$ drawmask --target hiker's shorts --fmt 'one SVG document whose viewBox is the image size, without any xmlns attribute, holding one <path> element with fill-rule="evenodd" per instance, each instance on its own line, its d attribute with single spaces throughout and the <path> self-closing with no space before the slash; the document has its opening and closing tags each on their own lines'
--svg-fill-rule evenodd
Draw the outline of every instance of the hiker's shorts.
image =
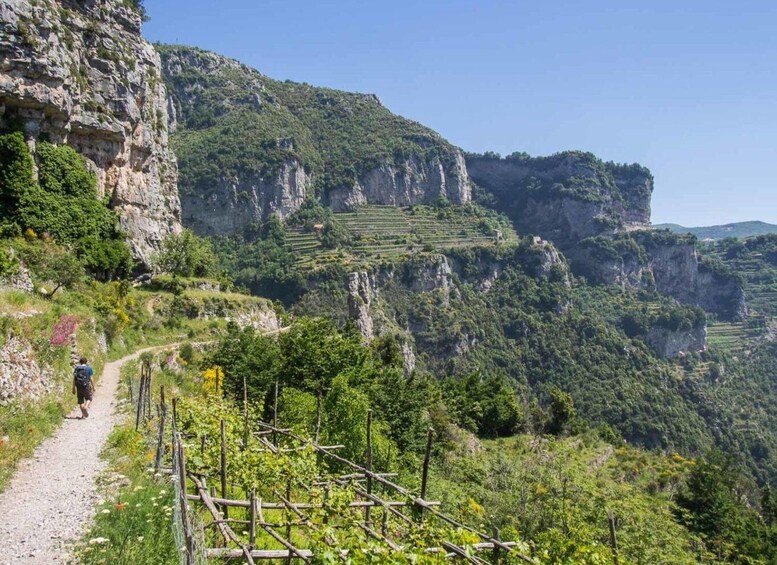
<svg viewBox="0 0 777 565">
<path fill-rule="evenodd" d="M 82 387 L 77 385 L 77 396 L 78 404 L 83 404 L 87 400 L 92 401 L 92 397 L 93 393 L 90 386 Z"/>
</svg>

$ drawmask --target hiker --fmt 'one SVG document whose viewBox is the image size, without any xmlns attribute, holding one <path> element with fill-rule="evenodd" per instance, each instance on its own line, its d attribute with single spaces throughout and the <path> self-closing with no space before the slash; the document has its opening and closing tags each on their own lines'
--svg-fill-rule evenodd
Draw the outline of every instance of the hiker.
<svg viewBox="0 0 777 565">
<path fill-rule="evenodd" d="M 77 394 L 77 399 L 81 410 L 82 418 L 87 418 L 89 405 L 92 400 L 94 390 L 93 369 L 89 366 L 86 357 L 81 357 L 79 363 L 74 369 L 73 394 Z"/>
</svg>

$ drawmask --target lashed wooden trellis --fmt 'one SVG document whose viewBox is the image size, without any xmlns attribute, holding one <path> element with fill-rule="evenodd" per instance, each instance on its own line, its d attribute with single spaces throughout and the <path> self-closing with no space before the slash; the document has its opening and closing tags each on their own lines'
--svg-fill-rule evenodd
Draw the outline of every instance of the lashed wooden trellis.
<svg viewBox="0 0 777 565">
<path fill-rule="evenodd" d="M 182 436 L 177 428 L 176 399 L 172 400 L 171 434 L 172 438 L 172 471 L 176 486 L 176 521 L 182 549 L 182 563 L 193 565 L 204 558 L 224 560 L 241 560 L 250 564 L 265 560 L 277 560 L 311 562 L 316 549 L 295 544 L 295 530 L 317 535 L 296 535 L 311 545 L 314 538 L 321 540 L 341 559 L 346 560 L 350 549 L 338 547 L 327 529 L 331 526 L 325 516 L 320 524 L 310 516 L 311 512 L 328 509 L 327 493 L 338 487 L 345 487 L 355 496 L 346 506 L 355 518 L 355 526 L 368 538 L 393 551 L 402 551 L 404 538 L 424 522 L 432 520 L 467 532 L 481 541 L 464 546 L 448 540 L 423 550 L 430 554 L 439 554 L 477 564 L 498 563 L 505 554 L 510 553 L 529 563 L 535 562 L 517 551 L 515 542 L 500 540 L 498 533 L 488 535 L 460 522 L 438 510 L 441 503 L 426 499 L 433 435 L 429 429 L 421 476 L 420 495 L 390 480 L 395 475 L 373 471 L 372 412 L 368 413 L 366 424 L 367 445 L 365 463 L 361 465 L 335 453 L 342 445 L 323 445 L 319 443 L 321 399 L 318 399 L 315 439 L 304 438 L 278 425 L 276 384 L 272 423 L 258 422 L 252 435 L 250 431 L 246 393 L 244 389 L 244 428 L 241 448 L 247 449 L 249 435 L 256 438 L 264 451 L 278 455 L 310 448 L 323 460 L 338 465 L 349 472 L 331 476 L 320 475 L 310 484 L 287 484 L 285 492 L 272 488 L 272 500 L 257 498 L 254 491 L 249 492 L 246 499 L 228 499 L 227 444 L 224 422 L 221 422 L 219 469 L 212 472 L 218 475 L 221 496 L 216 496 L 215 485 L 206 484 L 207 477 L 187 470 L 186 450 Z M 142 364 L 140 382 L 134 399 L 132 381 L 128 382 L 130 397 L 136 406 L 136 426 L 151 416 L 151 368 L 148 362 Z M 155 469 L 160 471 L 165 448 L 165 426 L 168 421 L 164 387 L 160 387 L 157 415 L 158 429 Z M 203 547 L 191 524 L 198 504 L 205 510 L 204 528 L 214 527 L 220 540 L 216 547 Z M 280 512 L 291 518 L 273 521 L 267 514 Z M 317 500 L 312 494 L 313 489 L 323 489 L 323 500 Z M 230 518 L 230 507 L 239 515 L 247 515 L 247 519 Z M 266 534 L 261 548 L 257 545 L 258 533 Z M 205 437 L 200 437 L 201 445 L 203 452 Z M 396 525 L 404 527 L 404 534 Z"/>
</svg>

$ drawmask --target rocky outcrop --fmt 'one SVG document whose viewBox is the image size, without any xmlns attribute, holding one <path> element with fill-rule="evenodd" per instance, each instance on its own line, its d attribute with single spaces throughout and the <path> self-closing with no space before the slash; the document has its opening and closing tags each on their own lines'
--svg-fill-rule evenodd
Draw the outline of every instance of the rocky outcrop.
<svg viewBox="0 0 777 565">
<path fill-rule="evenodd" d="M 260 174 L 247 174 L 222 179 L 206 193 L 187 191 L 181 193 L 182 218 L 185 225 L 202 234 L 219 235 L 240 233 L 244 228 L 254 223 L 267 220 L 272 214 L 284 219 L 299 209 L 312 186 L 313 179 L 296 159 L 289 159 L 270 177 Z"/>
<path fill-rule="evenodd" d="M 676 235 L 661 231 L 636 231 L 613 238 L 598 237 L 586 240 L 569 254 L 577 271 L 594 282 L 620 286 L 623 290 L 634 289 L 656 290 L 685 304 L 698 306 L 724 320 L 743 320 L 748 314 L 744 290 L 740 282 L 732 273 L 724 272 L 714 265 L 703 261 L 696 250 L 695 238 Z"/>
<path fill-rule="evenodd" d="M 501 209 L 511 217 L 520 232 L 538 235 L 565 249 L 588 237 L 620 231 L 650 224 L 650 199 L 653 187 L 653 177 L 647 169 L 638 165 L 620 165 L 601 161 L 590 153 L 571 151 L 546 157 L 532 158 L 524 154 L 518 154 L 502 159 L 494 155 L 467 155 L 466 164 L 472 180 L 495 196 Z"/>
<path fill-rule="evenodd" d="M 650 271 L 655 282 L 655 286 L 658 291 L 673 297 L 682 303 L 696 305 L 710 312 L 716 313 L 721 319 L 738 321 L 746 318 L 748 313 L 744 290 L 740 282 L 733 275 L 719 270 L 713 265 L 701 262 L 694 245 L 690 244 L 673 245 L 660 245 L 648 249 L 650 256 Z"/>
<path fill-rule="evenodd" d="M 353 186 L 339 187 L 330 191 L 327 197 L 329 206 L 336 211 L 347 211 L 364 204 L 373 204 L 403 206 L 426 203 L 431 204 L 442 196 L 454 204 L 465 204 L 471 201 L 471 186 L 463 156 L 458 150 L 454 150 L 445 162 L 437 156 L 425 160 L 417 156 L 412 156 L 398 163 L 385 160 L 381 165 L 366 172 Z"/>
<path fill-rule="evenodd" d="M 100 195 L 109 197 L 112 207 L 116 209 L 137 258 L 147 261 L 152 251 L 165 235 L 180 230 L 180 208 L 176 185 L 177 167 L 175 158 L 168 146 L 167 117 L 167 97 L 161 75 L 159 55 L 140 35 L 141 17 L 119 1 L 91 0 L 76 2 L 61 0 L 4 0 L 0 5 L 0 119 L 4 125 L 21 125 L 33 154 L 38 139 L 44 138 L 53 143 L 70 145 L 83 155 L 97 175 Z"/>
<path fill-rule="evenodd" d="M 18 269 L 13 273 L 3 278 L 0 278 L 0 290 L 16 290 L 30 293 L 34 291 L 34 285 L 28 269 L 23 265 L 19 265 Z"/>
<path fill-rule="evenodd" d="M 700 352 L 706 350 L 706 343 L 707 331 L 706 324 L 689 330 L 673 330 L 658 326 L 651 328 L 645 337 L 646 341 L 657 354 L 663 358 L 672 358 L 680 356 L 685 353 Z"/>
<path fill-rule="evenodd" d="M 373 291 L 369 276 L 367 272 L 353 272 L 348 275 L 348 280 L 347 284 L 349 317 L 353 320 L 363 337 L 368 340 L 372 339 L 374 335 L 373 330 L 374 323 L 372 317 L 370 308 L 372 300 Z"/>
</svg>

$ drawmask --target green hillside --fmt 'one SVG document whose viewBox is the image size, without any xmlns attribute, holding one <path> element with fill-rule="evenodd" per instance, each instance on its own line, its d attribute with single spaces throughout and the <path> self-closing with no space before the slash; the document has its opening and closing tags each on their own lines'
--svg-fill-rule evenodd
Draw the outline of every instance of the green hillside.
<svg viewBox="0 0 777 565">
<path fill-rule="evenodd" d="M 720 225 L 697 227 L 685 227 L 678 224 L 667 223 L 663 224 L 656 224 L 654 227 L 658 229 L 668 229 L 675 233 L 681 234 L 690 233 L 702 240 L 710 239 L 715 240 L 723 239 L 729 237 L 741 239 L 761 235 L 772 234 L 777 233 L 777 225 L 759 221 L 747 221 Z"/>
<path fill-rule="evenodd" d="M 277 81 L 233 60 L 194 47 L 156 45 L 162 57 L 168 91 L 180 109 L 176 132 L 170 139 L 179 161 L 179 188 L 184 193 L 206 193 L 221 180 L 250 172 L 272 175 L 287 159 L 294 158 L 318 179 L 317 193 L 322 196 L 330 189 L 355 182 L 360 174 L 386 160 L 390 162 L 413 155 L 423 157 L 437 155 L 445 162 L 452 162 L 454 148 L 438 134 L 418 123 L 393 114 L 374 95 L 352 93 L 287 81 Z"/>
</svg>

